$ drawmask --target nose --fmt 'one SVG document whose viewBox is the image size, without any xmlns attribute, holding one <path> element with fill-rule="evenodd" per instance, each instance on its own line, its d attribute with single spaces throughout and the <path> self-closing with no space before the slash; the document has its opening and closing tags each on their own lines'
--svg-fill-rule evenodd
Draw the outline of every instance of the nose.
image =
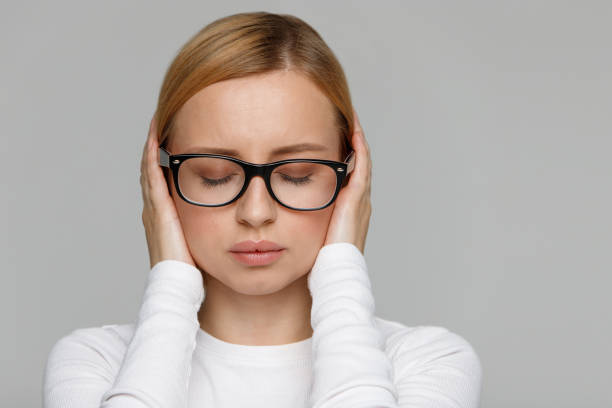
<svg viewBox="0 0 612 408">
<path fill-rule="evenodd" d="M 277 210 L 275 201 L 270 195 L 265 185 L 265 181 L 261 175 L 257 175 L 252 177 L 246 190 L 237 201 L 236 217 L 238 222 L 242 223 L 246 223 L 253 227 L 257 227 L 273 221 L 276 217 Z"/>
</svg>

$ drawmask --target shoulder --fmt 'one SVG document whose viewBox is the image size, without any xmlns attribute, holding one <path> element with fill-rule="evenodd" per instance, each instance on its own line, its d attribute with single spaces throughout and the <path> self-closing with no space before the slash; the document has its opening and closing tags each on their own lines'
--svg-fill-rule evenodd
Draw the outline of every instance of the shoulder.
<svg viewBox="0 0 612 408">
<path fill-rule="evenodd" d="M 455 391 L 465 400 L 470 402 L 465 406 L 475 406 L 479 397 L 482 379 L 482 366 L 480 358 L 472 345 L 462 336 L 444 327 L 438 326 L 418 326 L 410 327 L 399 322 L 376 317 L 375 320 L 380 331 L 383 335 L 386 353 L 392 363 L 395 382 L 400 385 L 405 384 L 406 388 L 415 386 L 420 383 L 434 385 L 440 388 L 440 394 L 447 393 L 450 398 Z"/>
<path fill-rule="evenodd" d="M 437 349 L 456 350 L 454 351 L 470 354 L 472 358 L 478 358 L 475 350 L 469 342 L 462 336 L 442 326 L 428 325 L 408 326 L 400 322 L 381 318 L 382 317 L 374 317 L 379 330 L 383 335 L 387 352 L 395 357 L 400 351 L 405 353 L 410 350 L 417 351 L 424 351 L 433 347 Z"/>
<path fill-rule="evenodd" d="M 47 407 L 66 406 L 98 406 L 104 393 L 112 386 L 115 381 L 134 330 L 134 324 L 125 324 L 121 325 L 109 325 L 75 329 L 59 338 L 53 345 L 48 355 L 43 374 L 43 406 Z"/>
<path fill-rule="evenodd" d="M 51 354 L 62 350 L 83 347 L 94 349 L 105 354 L 111 354 L 126 347 L 130 341 L 134 331 L 134 324 L 113 324 L 96 327 L 77 328 L 59 338 L 52 347 Z"/>
<path fill-rule="evenodd" d="M 60 337 L 53 345 L 48 355 L 45 370 L 46 377 L 61 373 L 70 375 L 71 369 L 78 370 L 85 366 L 98 368 L 103 372 L 109 374 L 116 371 L 120 366 L 134 331 L 134 324 L 114 324 L 98 327 L 78 328 Z"/>
</svg>

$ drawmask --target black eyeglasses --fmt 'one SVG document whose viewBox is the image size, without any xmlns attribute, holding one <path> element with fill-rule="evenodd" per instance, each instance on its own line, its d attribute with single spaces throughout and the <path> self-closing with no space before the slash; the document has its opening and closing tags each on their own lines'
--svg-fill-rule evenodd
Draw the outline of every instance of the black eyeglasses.
<svg viewBox="0 0 612 408">
<path fill-rule="evenodd" d="M 175 188 L 181 198 L 191 204 L 207 207 L 219 207 L 233 203 L 245 192 L 251 179 L 255 176 L 263 177 L 269 194 L 281 205 L 290 209 L 302 211 L 322 210 L 332 204 L 354 168 L 354 151 L 350 152 L 344 162 L 316 159 L 288 159 L 265 164 L 254 164 L 233 157 L 215 154 L 184 154 L 172 155 L 160 146 L 159 151 L 159 165 L 171 169 Z"/>
</svg>

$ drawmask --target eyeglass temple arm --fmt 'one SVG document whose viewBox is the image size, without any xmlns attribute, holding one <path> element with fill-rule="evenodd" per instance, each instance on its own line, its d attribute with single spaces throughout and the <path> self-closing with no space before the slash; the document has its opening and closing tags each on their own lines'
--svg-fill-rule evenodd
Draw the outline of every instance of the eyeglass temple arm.
<svg viewBox="0 0 612 408">
<path fill-rule="evenodd" d="M 159 150 L 159 162 L 160 166 L 167 167 L 169 167 L 169 152 L 167 152 L 164 148 L 160 147 L 159 146 L 158 152 Z"/>
</svg>

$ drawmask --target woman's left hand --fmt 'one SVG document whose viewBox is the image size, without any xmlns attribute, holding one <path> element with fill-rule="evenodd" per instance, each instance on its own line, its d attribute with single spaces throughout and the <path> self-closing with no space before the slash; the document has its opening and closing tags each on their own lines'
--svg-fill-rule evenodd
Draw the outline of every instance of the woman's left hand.
<svg viewBox="0 0 612 408">
<path fill-rule="evenodd" d="M 363 254 L 372 208 L 370 199 L 371 187 L 371 166 L 370 150 L 356 112 L 353 108 L 354 122 L 354 131 L 351 137 L 351 144 L 355 153 L 355 166 L 347 184 L 341 189 L 338 195 L 328 228 L 324 245 L 339 242 L 348 242 L 354 244 Z"/>
</svg>

